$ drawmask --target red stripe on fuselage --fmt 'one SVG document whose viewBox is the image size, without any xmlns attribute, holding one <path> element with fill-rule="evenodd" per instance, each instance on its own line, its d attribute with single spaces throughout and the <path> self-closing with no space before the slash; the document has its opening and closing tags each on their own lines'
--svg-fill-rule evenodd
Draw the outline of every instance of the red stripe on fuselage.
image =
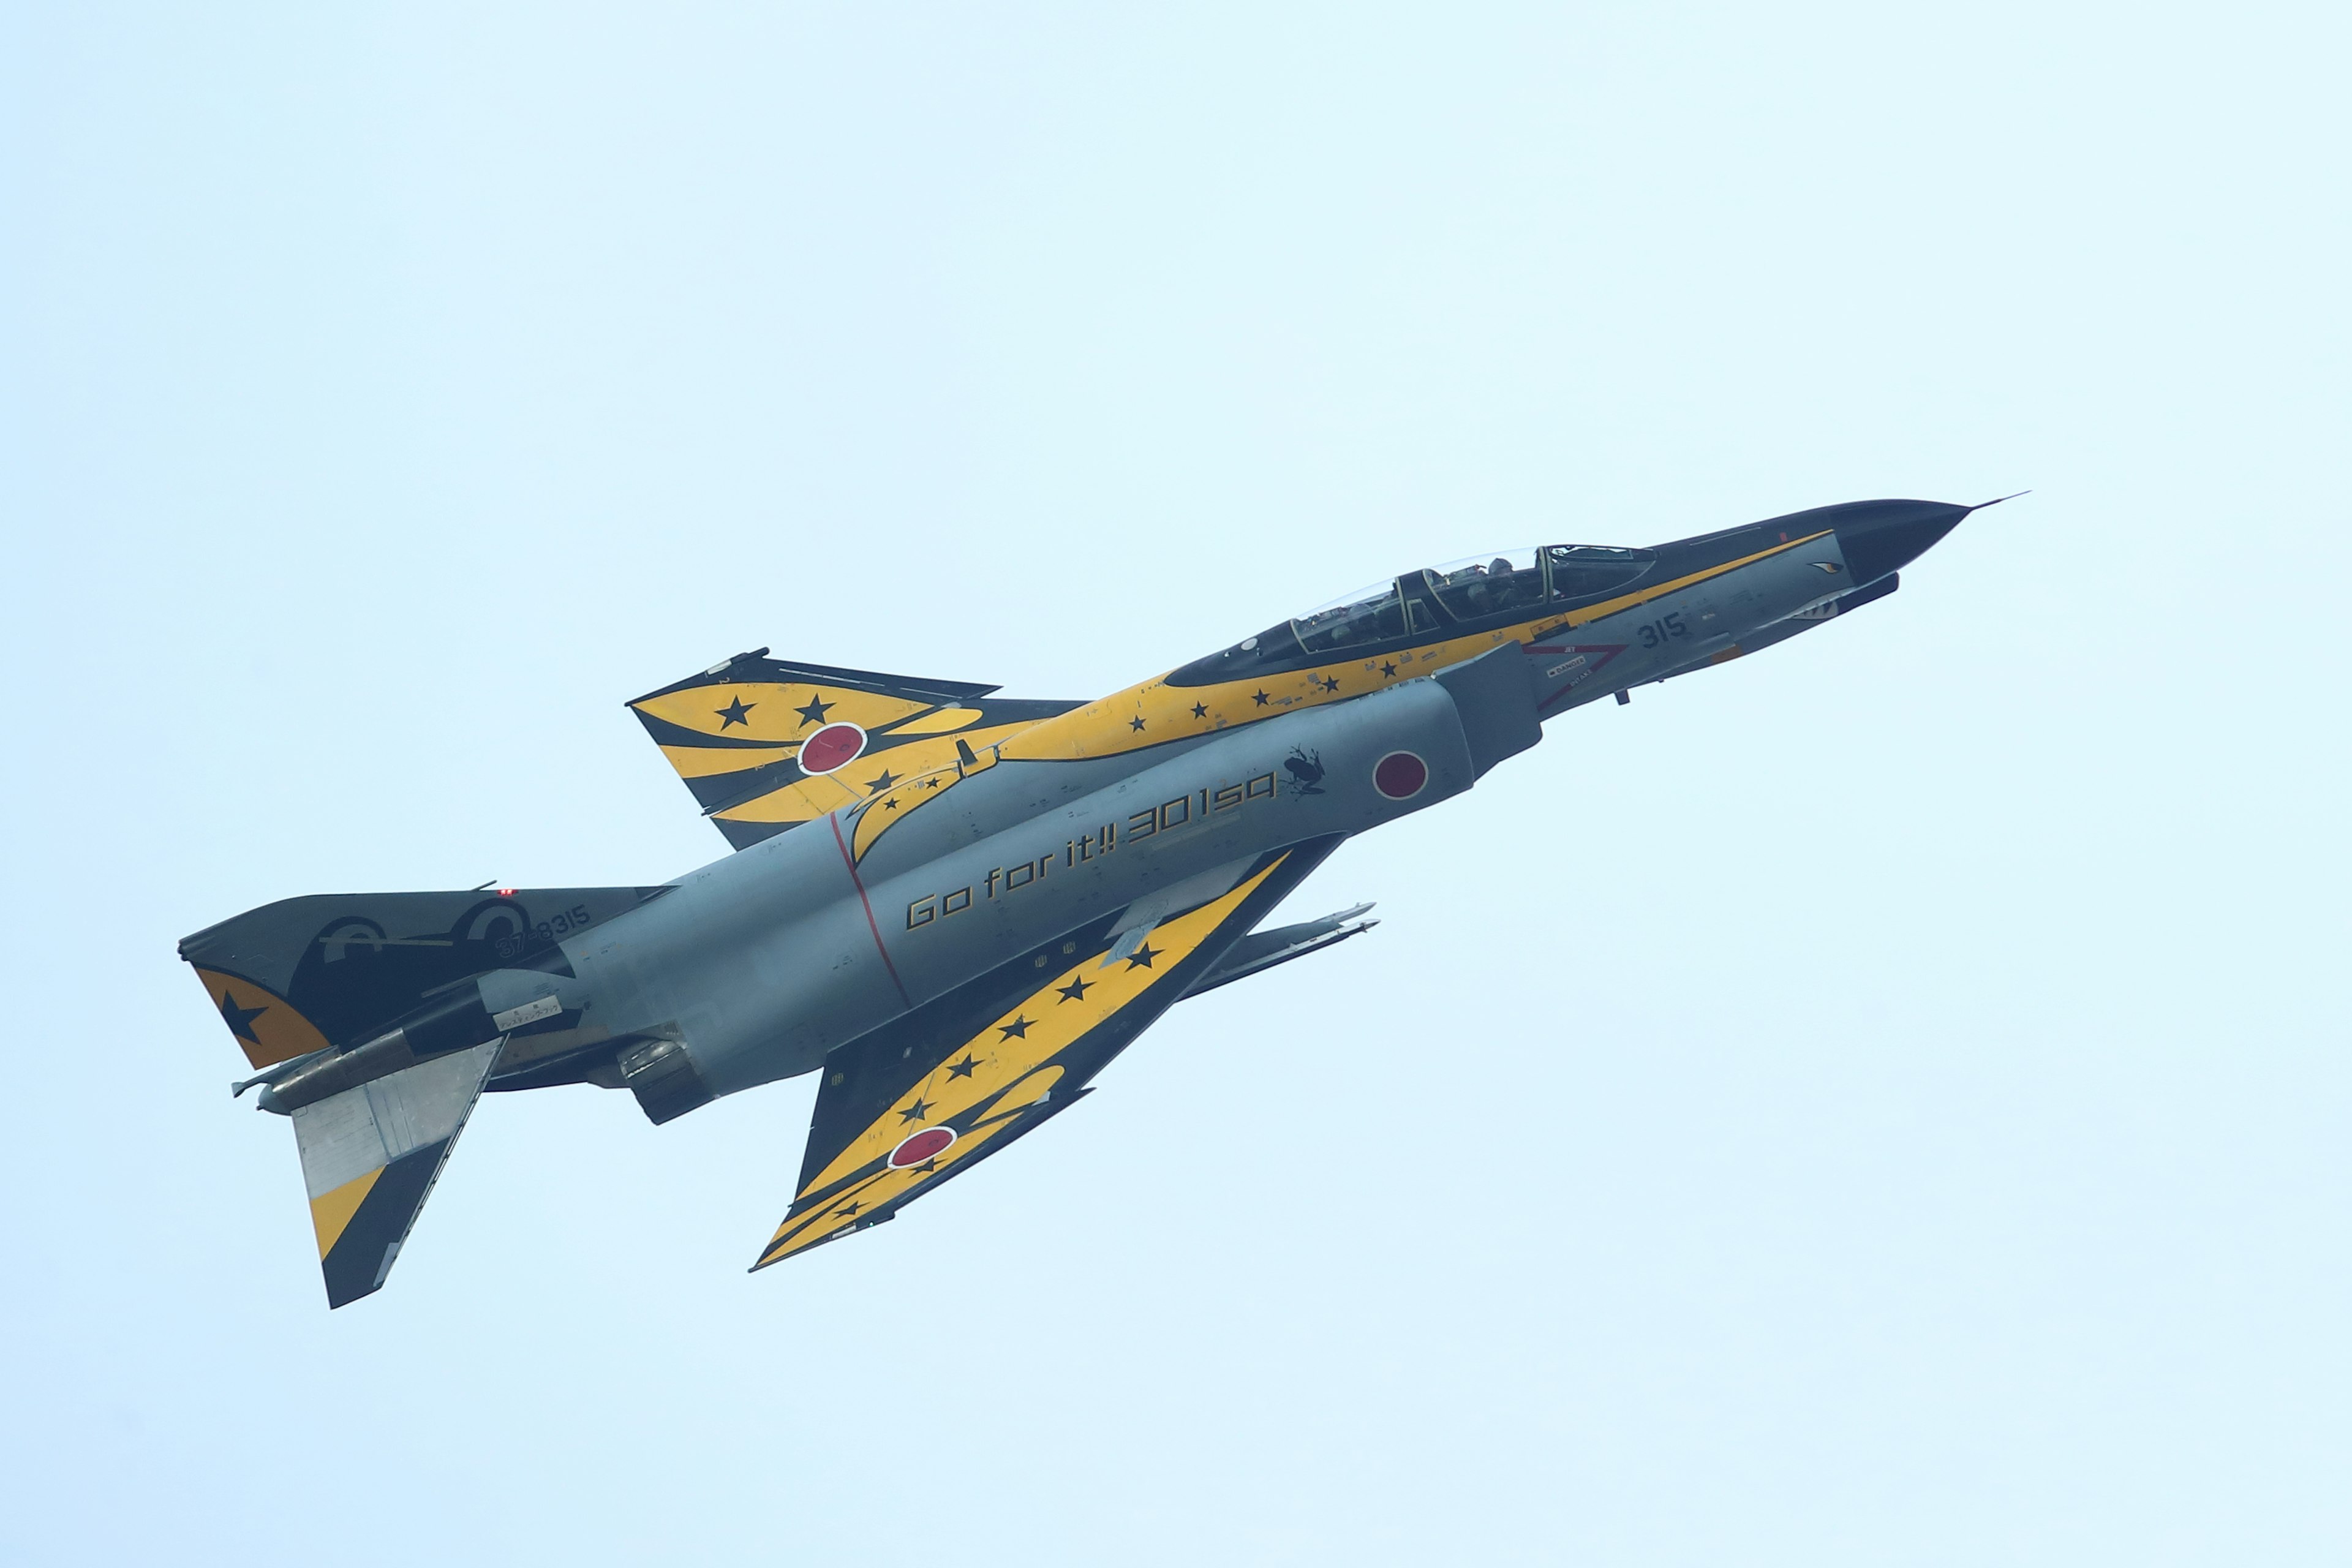
<svg viewBox="0 0 2352 1568">
<path fill-rule="evenodd" d="M 845 864 L 861 903 L 877 950 L 887 972 L 903 1002 L 910 1008 L 913 1005 L 896 971 L 883 941 L 866 893 L 839 826 L 838 813 L 829 814 L 827 818 Z"/>
</svg>

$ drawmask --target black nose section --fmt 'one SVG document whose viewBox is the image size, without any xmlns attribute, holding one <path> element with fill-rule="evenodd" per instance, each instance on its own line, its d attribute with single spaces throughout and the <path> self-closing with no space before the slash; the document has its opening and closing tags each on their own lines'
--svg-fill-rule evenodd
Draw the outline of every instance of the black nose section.
<svg viewBox="0 0 2352 1568">
<path fill-rule="evenodd" d="M 1976 508 L 1935 502 L 1894 500 L 1860 503 L 1838 520 L 1834 529 L 1853 579 L 1858 585 L 1874 582 L 1906 565 L 1942 539 Z"/>
</svg>

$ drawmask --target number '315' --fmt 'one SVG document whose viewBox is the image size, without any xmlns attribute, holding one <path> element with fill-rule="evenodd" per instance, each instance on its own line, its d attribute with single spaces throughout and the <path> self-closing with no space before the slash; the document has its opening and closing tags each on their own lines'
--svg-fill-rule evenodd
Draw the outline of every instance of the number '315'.
<svg viewBox="0 0 2352 1568">
<path fill-rule="evenodd" d="M 1643 647 L 1657 647 L 1670 638 L 1685 638 L 1689 634 L 1682 612 L 1673 612 L 1659 620 L 1639 626 L 1638 634 Z"/>
</svg>

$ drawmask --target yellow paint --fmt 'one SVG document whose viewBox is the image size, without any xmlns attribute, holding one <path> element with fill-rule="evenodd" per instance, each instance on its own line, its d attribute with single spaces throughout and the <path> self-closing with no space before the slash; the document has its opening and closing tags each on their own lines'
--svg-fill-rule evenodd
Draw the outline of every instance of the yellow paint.
<svg viewBox="0 0 2352 1568">
<path fill-rule="evenodd" d="M 247 1022 L 256 1040 L 236 1040 L 251 1065 L 257 1069 L 325 1047 L 330 1044 L 321 1032 L 281 996 L 253 982 L 200 966 L 195 970 L 217 1013 L 223 1008 L 225 996 L 233 993 L 241 1012 L 259 1006 L 265 1009 Z"/>
<path fill-rule="evenodd" d="M 1283 861 L 1279 859 L 1223 897 L 1153 929 L 1147 940 L 1159 956 L 1150 968 L 1100 964 L 1101 954 L 1090 953 L 948 1055 L 919 1087 L 903 1096 L 800 1192 L 798 1203 L 882 1159 L 914 1130 L 940 1124 L 973 1109 L 984 1109 L 986 1116 L 937 1157 L 935 1171 L 880 1169 L 829 1197 L 822 1206 L 787 1215 L 753 1268 L 765 1268 L 824 1239 L 874 1210 L 900 1198 L 978 1152 L 1060 1082 L 1067 1069 L 1051 1060 L 1161 981 L 1205 942 Z M 972 1072 L 959 1079 L 946 1070 L 968 1053 L 977 1060 Z M 1087 981 L 1081 999 L 1066 1001 L 1060 991 L 1080 978 Z M 1024 1034 L 1007 1037 L 1003 1026 L 1028 1018 Z M 919 1100 L 924 1110 L 919 1117 L 906 1115 Z"/>
<path fill-rule="evenodd" d="M 831 811 L 855 804 L 859 796 L 835 774 L 800 780 L 714 814 L 716 819 L 756 823 L 802 823 L 814 820 Z"/>
<path fill-rule="evenodd" d="M 862 814 L 851 831 L 850 839 L 853 856 L 861 860 L 874 841 L 898 820 L 947 792 L 962 780 L 964 773 L 951 767 L 907 777 L 892 790 L 877 795 L 871 806 Z M 992 764 L 993 752 L 982 752 L 979 755 Z"/>
<path fill-rule="evenodd" d="M 934 1171 L 886 1169 L 829 1198 L 823 1207 L 788 1217 L 780 1226 L 754 1266 L 755 1272 L 829 1237 L 872 1210 L 901 1198 L 965 1158 L 971 1157 L 998 1134 L 1013 1125 L 1022 1112 L 1045 1095 L 1065 1075 L 1062 1067 L 1047 1067 L 1028 1076 L 992 1110 L 992 1115 L 934 1158 Z M 855 1212 L 845 1213 L 854 1203 Z"/>
<path fill-rule="evenodd" d="M 998 1114 L 1010 1115 L 1026 1109 L 1045 1098 L 1065 1075 L 1065 1068 L 1058 1066 L 1048 1066 L 1030 1074 L 1014 1086 L 992 1109 L 992 1120 Z"/>
<path fill-rule="evenodd" d="M 895 726 L 890 732 L 892 736 L 940 733 L 962 728 L 981 721 L 984 715 L 980 710 L 958 707 L 940 709 L 931 713 L 921 715 Z"/>
<path fill-rule="evenodd" d="M 887 826 L 950 786 L 960 777 L 956 739 L 974 748 L 979 764 L 961 773 L 982 771 L 995 762 L 993 743 L 1027 727 L 1018 722 L 973 731 L 961 737 L 924 737 L 891 744 L 897 734 L 870 737 L 869 750 L 845 767 L 832 773 L 797 781 L 715 814 L 719 819 L 752 823 L 805 823 L 867 799 L 898 799 L 898 809 L 878 806 L 861 818 L 854 848 L 858 855 Z M 892 784 L 878 791 L 872 786 L 887 773 Z"/>
<path fill-rule="evenodd" d="M 803 1198 L 884 1155 L 915 1128 L 951 1121 L 1034 1072 L 1144 994 L 1201 945 L 1275 868 L 1271 866 L 1216 900 L 1152 929 L 1148 941 L 1159 956 L 1150 968 L 1118 963 L 1102 967 L 1098 954 L 1087 954 L 971 1037 L 850 1143 L 801 1192 Z M 946 1067 L 970 1054 L 978 1063 L 968 1076 L 951 1076 Z M 1079 979 L 1085 981 L 1082 998 L 1071 1000 L 1060 993 Z M 1002 1030 L 1026 1018 L 1024 1033 L 1009 1037 Z M 926 1110 L 919 1119 L 906 1115 L 919 1100 Z"/>
<path fill-rule="evenodd" d="M 378 1167 L 310 1201 L 321 1261 L 331 1251 L 385 1167 Z"/>
<path fill-rule="evenodd" d="M 631 704 L 639 711 L 693 731 L 726 738 L 776 742 L 797 740 L 828 722 L 849 721 L 871 731 L 924 711 L 933 704 L 844 688 L 801 682 L 721 682 L 688 688 Z M 742 722 L 729 722 L 722 712 L 740 700 L 745 708 Z M 823 721 L 813 721 L 802 711 L 814 701 L 824 705 Z"/>
<path fill-rule="evenodd" d="M 901 1173 L 884 1172 L 834 1196 L 823 1208 L 791 1216 L 784 1221 L 753 1266 L 755 1271 L 826 1238 L 895 1195 L 904 1184 L 898 1181 Z"/>
<path fill-rule="evenodd" d="M 660 750 L 682 779 L 694 779 L 754 769 L 796 756 L 797 745 L 743 747 L 688 746 L 661 745 Z"/>
</svg>

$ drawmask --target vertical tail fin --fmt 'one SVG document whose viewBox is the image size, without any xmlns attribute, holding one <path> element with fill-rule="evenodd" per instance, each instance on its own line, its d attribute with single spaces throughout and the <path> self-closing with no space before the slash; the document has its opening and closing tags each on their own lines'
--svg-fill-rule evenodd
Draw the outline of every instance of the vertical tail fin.
<svg viewBox="0 0 2352 1568">
<path fill-rule="evenodd" d="M 570 974 L 561 941 L 635 908 L 664 889 L 618 888 L 341 895 L 291 899 L 254 910 L 184 940 L 179 949 L 260 1079 L 278 1086 L 320 1067 L 362 1078 L 366 1047 L 392 1024 L 471 977 L 501 969 Z M 556 1045 L 583 1019 L 551 1001 L 525 1018 L 487 1016 L 464 1048 L 448 1048 L 344 1089 L 296 1104 L 290 1112 L 331 1306 L 339 1307 L 380 1289 L 510 1037 L 529 1035 L 534 1047 Z"/>
<path fill-rule="evenodd" d="M 319 895 L 285 900 L 247 912 L 182 940 L 179 955 L 194 968 L 212 1003 L 254 1068 L 262 1068 L 323 1049 L 352 1047 L 442 986 L 489 970 L 561 964 L 561 941 L 626 911 L 666 889 L 651 887 Z"/>
</svg>

